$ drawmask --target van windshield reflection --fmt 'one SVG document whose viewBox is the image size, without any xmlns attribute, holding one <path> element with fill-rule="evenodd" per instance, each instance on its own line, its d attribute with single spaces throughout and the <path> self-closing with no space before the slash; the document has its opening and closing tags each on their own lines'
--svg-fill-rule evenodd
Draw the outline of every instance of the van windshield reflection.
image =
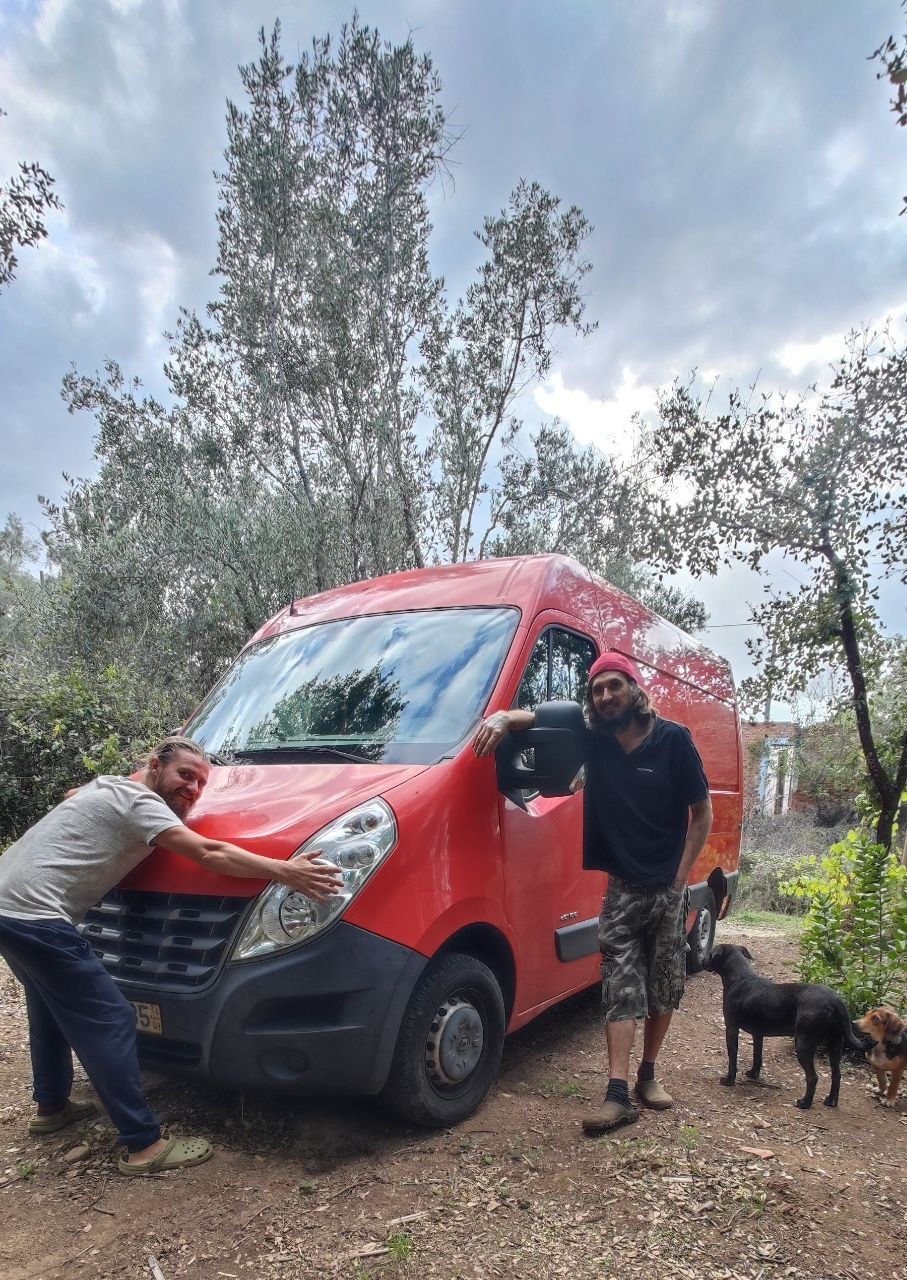
<svg viewBox="0 0 907 1280">
<path fill-rule="evenodd" d="M 520 617 L 512 608 L 476 608 L 374 615 L 319 624 L 262 640 L 242 653 L 187 726 L 187 733 L 217 756 L 274 763 L 352 761 L 367 763 L 432 763 L 462 740 L 486 705 Z"/>
</svg>

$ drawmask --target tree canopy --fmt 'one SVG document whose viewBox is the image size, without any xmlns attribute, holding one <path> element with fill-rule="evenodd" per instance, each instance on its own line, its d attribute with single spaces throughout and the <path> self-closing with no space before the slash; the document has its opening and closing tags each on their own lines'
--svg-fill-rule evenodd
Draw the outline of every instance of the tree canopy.
<svg viewBox="0 0 907 1280">
<path fill-rule="evenodd" d="M 898 708 L 893 722 L 874 713 L 871 685 L 904 678 L 896 640 L 884 634 L 877 609 L 880 586 L 886 579 L 907 582 L 907 350 L 886 334 L 853 332 L 828 388 L 794 399 L 733 389 L 724 408 L 713 407 L 713 394 L 701 395 L 694 380 L 676 384 L 659 399 L 660 424 L 649 439 L 655 467 L 666 485 L 658 505 L 659 563 L 668 570 L 684 565 L 695 574 L 713 574 L 720 565 L 740 561 L 766 577 L 766 599 L 751 611 L 761 633 L 751 646 L 760 674 L 744 684 L 743 695 L 756 705 L 770 688 L 796 694 L 822 671 L 844 672 L 868 778 L 880 809 L 878 840 L 890 847 L 894 819 L 907 781 L 907 701 L 900 695 L 887 701 Z M 774 556 L 796 568 L 800 584 L 786 591 L 767 581 Z"/>
</svg>

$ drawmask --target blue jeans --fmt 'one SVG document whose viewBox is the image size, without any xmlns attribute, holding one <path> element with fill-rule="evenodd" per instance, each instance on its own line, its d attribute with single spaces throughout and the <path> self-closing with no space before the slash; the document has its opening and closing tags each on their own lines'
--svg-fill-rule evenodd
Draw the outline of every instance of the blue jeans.
<svg viewBox="0 0 907 1280">
<path fill-rule="evenodd" d="M 144 1096 L 137 1054 L 135 1013 L 85 939 L 67 920 L 21 920 L 0 915 L 0 953 L 25 989 L 34 1086 L 33 1098 L 42 1108 L 60 1109 L 69 1096 L 73 1080 L 72 1050 L 77 1055 L 128 1151 L 142 1151 L 160 1138 L 160 1125 Z"/>
</svg>

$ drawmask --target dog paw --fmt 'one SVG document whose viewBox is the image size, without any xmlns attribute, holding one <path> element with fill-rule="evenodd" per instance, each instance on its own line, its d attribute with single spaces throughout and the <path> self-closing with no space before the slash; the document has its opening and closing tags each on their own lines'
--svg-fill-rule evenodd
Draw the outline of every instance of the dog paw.
<svg viewBox="0 0 907 1280">
<path fill-rule="evenodd" d="M 748 1079 L 754 1082 L 759 1082 L 761 1071 L 756 1071 L 750 1070 L 745 1073 L 747 1078 Z"/>
<path fill-rule="evenodd" d="M 823 1101 L 823 1105 L 827 1107 L 834 1108 L 838 1107 L 838 1101 L 837 1097 L 827 1096 Z"/>
<path fill-rule="evenodd" d="M 796 1100 L 794 1105 L 799 1109 L 804 1110 L 810 1109 L 812 1104 L 811 1101 L 804 1098 Z"/>
<path fill-rule="evenodd" d="M 732 1076 L 724 1076 L 719 1079 L 719 1083 L 724 1086 L 734 1086 L 736 1077 Z"/>
<path fill-rule="evenodd" d="M 896 1100 L 885 1097 L 880 1097 L 879 1101 L 882 1106 L 888 1108 L 894 1108 L 896 1104 Z"/>
</svg>

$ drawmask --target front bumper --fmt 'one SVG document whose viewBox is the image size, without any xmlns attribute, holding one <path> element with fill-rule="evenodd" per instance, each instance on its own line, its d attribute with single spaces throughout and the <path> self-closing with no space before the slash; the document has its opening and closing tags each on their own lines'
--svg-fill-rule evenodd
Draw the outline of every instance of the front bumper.
<svg viewBox="0 0 907 1280">
<path fill-rule="evenodd" d="M 233 1088 L 309 1095 L 378 1093 L 387 1078 L 402 1017 L 416 981 L 427 962 L 423 955 L 341 921 L 322 937 L 292 951 L 224 966 L 213 983 L 202 991 L 169 991 L 142 984 L 117 983 L 128 1000 L 160 1005 L 163 1035 L 138 1034 L 140 1062 L 148 1069 L 203 1080 Z"/>
</svg>

